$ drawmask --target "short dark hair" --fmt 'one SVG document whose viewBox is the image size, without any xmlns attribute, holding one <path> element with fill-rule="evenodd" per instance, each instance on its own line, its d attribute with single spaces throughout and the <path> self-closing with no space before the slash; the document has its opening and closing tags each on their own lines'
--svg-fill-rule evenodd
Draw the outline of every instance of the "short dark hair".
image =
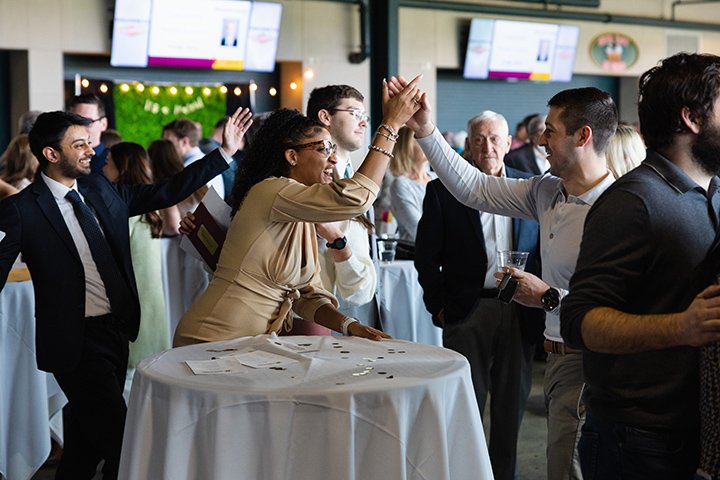
<svg viewBox="0 0 720 480">
<path fill-rule="evenodd" d="M 680 53 L 665 59 L 641 75 L 639 82 L 638 111 L 641 132 L 648 148 L 657 149 L 669 145 L 676 134 L 686 131 L 686 126 L 682 123 L 681 112 L 685 106 L 702 120 L 706 120 L 713 111 L 713 105 L 720 92 L 720 57 L 708 54 L 696 54 Z"/>
<path fill-rule="evenodd" d="M 352 98 L 361 102 L 365 101 L 363 96 L 356 88 L 346 85 L 327 85 L 327 86 L 316 88 L 311 92 L 309 97 L 306 112 L 309 119 L 317 119 L 319 111 L 323 109 L 327 110 L 331 110 L 337 107 L 344 98 Z"/>
<path fill-rule="evenodd" d="M 69 103 L 68 110 L 70 110 L 77 105 L 82 104 L 89 104 L 96 105 L 98 110 L 99 117 L 101 118 L 106 116 L 105 106 L 103 101 L 96 95 L 91 93 L 86 93 L 88 94 L 83 94 L 74 96 Z"/>
<path fill-rule="evenodd" d="M 187 118 L 178 118 L 165 125 L 163 128 L 163 132 L 170 131 L 179 138 L 187 137 L 193 147 L 198 145 L 201 136 L 201 132 L 195 122 Z"/>
<path fill-rule="evenodd" d="M 39 115 L 32 128 L 29 134 L 29 138 L 31 150 L 39 162 L 40 169 L 44 171 L 49 163 L 43 154 L 43 149 L 48 146 L 60 151 L 60 143 L 69 127 L 76 125 L 87 126 L 91 125 L 91 120 L 71 112 L 57 111 L 43 113 Z"/>
<path fill-rule="evenodd" d="M 594 151 L 599 154 L 603 154 L 616 130 L 618 122 L 618 113 L 617 108 L 610 95 L 606 92 L 594 87 L 585 87 L 581 88 L 570 89 L 559 92 L 550 99 L 547 106 L 562 109 L 559 116 L 568 134 L 574 133 L 583 126 L 588 125 L 592 130 Z"/>
</svg>

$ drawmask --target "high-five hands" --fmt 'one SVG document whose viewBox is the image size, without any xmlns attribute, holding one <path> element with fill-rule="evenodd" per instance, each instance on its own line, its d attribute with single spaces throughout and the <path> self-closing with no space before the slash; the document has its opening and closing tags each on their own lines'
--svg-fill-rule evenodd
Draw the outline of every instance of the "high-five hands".
<svg viewBox="0 0 720 480">
<path fill-rule="evenodd" d="M 413 130 L 417 138 L 421 138 L 431 134 L 435 127 L 431 120 L 431 107 L 427 98 L 427 95 L 424 91 L 419 97 L 415 98 L 419 107 L 414 113 L 414 115 L 405 122 L 409 128 Z M 387 83 L 388 97 L 393 98 L 414 82 L 420 76 L 416 76 L 410 83 L 402 76 L 392 76 Z"/>
</svg>

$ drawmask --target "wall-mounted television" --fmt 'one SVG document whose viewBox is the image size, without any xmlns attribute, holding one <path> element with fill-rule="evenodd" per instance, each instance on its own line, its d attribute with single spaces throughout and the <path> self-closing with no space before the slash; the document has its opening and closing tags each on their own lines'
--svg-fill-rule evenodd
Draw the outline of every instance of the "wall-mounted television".
<svg viewBox="0 0 720 480">
<path fill-rule="evenodd" d="M 574 25 L 555 24 L 487 19 L 472 19 L 470 27 L 463 76 L 470 79 L 507 78 L 546 81 L 571 81 L 572 71 L 580 28 Z"/>
<path fill-rule="evenodd" d="M 155 66 L 189 68 L 207 68 L 223 70 L 241 70 L 269 72 L 274 70 L 282 7 L 279 3 L 231 0 L 116 0 L 111 53 L 111 65 L 119 67 L 151 67 Z"/>
</svg>

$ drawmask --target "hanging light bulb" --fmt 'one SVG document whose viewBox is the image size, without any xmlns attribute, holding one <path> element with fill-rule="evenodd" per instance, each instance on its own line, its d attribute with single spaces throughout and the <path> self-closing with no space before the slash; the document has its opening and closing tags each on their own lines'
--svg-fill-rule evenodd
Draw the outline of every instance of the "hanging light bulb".
<svg viewBox="0 0 720 480">
<path fill-rule="evenodd" d="M 138 92 L 140 93 L 144 92 L 145 88 L 144 84 L 141 83 L 137 83 L 135 87 Z"/>
<path fill-rule="evenodd" d="M 310 80 L 314 78 L 315 77 L 315 73 L 313 69 L 309 67 L 304 71 L 304 77 L 305 79 Z"/>
<path fill-rule="evenodd" d="M 171 86 L 169 89 L 169 93 L 172 95 L 176 95 L 178 93 L 178 89 L 174 86 Z"/>
<path fill-rule="evenodd" d="M 275 87 L 271 87 L 268 92 L 270 96 L 274 96 L 273 97 L 277 95 L 277 89 Z"/>
<path fill-rule="evenodd" d="M 194 89 L 190 86 L 186 86 L 185 89 L 185 93 L 188 95 L 192 95 L 194 93 Z"/>
<path fill-rule="evenodd" d="M 155 86 L 151 87 L 151 93 L 154 95 L 158 95 L 160 92 L 160 88 L 158 86 Z"/>
<path fill-rule="evenodd" d="M 208 96 L 212 95 L 210 94 L 212 93 L 210 88 L 208 87 L 204 87 L 202 90 L 202 94 L 207 97 Z"/>
<path fill-rule="evenodd" d="M 290 89 L 293 90 L 297 90 L 298 86 L 296 82 L 295 83 L 294 81 L 290 83 Z"/>
<path fill-rule="evenodd" d="M 249 90 L 253 92 L 255 92 L 256 91 L 258 87 L 256 83 L 253 82 L 249 84 Z"/>
<path fill-rule="evenodd" d="M 226 86 L 224 85 L 222 85 L 219 90 L 222 94 L 226 94 L 228 90 Z"/>
<path fill-rule="evenodd" d="M 102 94 L 107 93 L 108 89 L 108 86 L 104 83 L 100 85 L 99 89 Z"/>
<path fill-rule="evenodd" d="M 89 80 L 87 78 L 83 78 L 81 81 L 81 84 L 83 88 L 88 88 L 90 84 Z"/>
<path fill-rule="evenodd" d="M 120 90 L 125 93 L 126 93 L 130 90 L 130 86 L 128 84 L 124 83 L 122 85 L 121 83 Z M 102 90 L 102 84 L 101 86 L 101 92 Z"/>
<path fill-rule="evenodd" d="M 233 92 L 236 96 L 240 96 L 242 93 L 242 92 L 241 88 L 236 86 L 233 91 Z"/>
</svg>

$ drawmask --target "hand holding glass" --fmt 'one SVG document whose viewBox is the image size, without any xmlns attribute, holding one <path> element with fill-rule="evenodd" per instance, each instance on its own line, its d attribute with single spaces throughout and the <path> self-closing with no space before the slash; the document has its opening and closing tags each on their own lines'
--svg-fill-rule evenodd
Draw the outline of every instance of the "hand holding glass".
<svg viewBox="0 0 720 480">
<path fill-rule="evenodd" d="M 507 268 L 515 268 L 524 271 L 525 266 L 530 252 L 505 250 L 497 252 L 498 266 L 502 272 Z"/>
</svg>

